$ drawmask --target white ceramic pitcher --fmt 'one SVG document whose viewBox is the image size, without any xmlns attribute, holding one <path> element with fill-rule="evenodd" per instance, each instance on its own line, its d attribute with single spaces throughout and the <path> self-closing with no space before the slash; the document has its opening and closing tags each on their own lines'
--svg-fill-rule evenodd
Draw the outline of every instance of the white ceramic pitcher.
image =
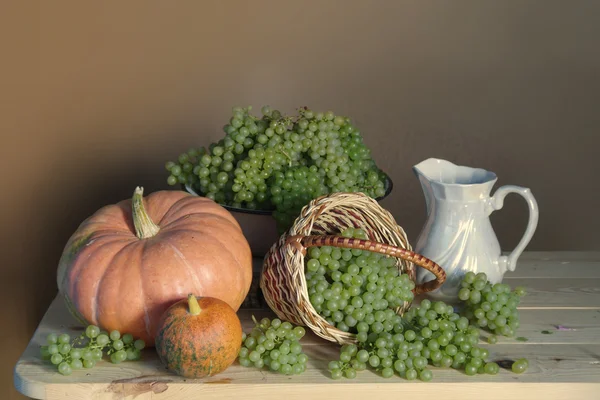
<svg viewBox="0 0 600 400">
<path fill-rule="evenodd" d="M 414 166 L 413 170 L 419 179 L 425 196 L 427 211 L 427 220 L 417 240 L 415 251 L 436 262 L 446 271 L 447 278 L 444 284 L 436 291 L 428 293 L 430 297 L 450 302 L 456 302 L 461 279 L 468 271 L 485 272 L 492 283 L 501 282 L 505 271 L 515 271 L 517 260 L 533 236 L 538 223 L 538 207 L 534 197 L 528 188 L 510 185 L 499 187 L 491 197 L 491 190 L 498 178 L 494 173 L 483 169 L 458 166 L 446 160 L 430 158 Z M 502 208 L 505 196 L 510 193 L 517 193 L 525 198 L 529 207 L 529 221 L 524 235 L 514 250 L 506 256 L 502 255 L 500 245 L 490 222 L 489 215 L 493 212 Z M 417 269 L 417 284 L 433 279 L 431 273 L 423 269 Z"/>
</svg>

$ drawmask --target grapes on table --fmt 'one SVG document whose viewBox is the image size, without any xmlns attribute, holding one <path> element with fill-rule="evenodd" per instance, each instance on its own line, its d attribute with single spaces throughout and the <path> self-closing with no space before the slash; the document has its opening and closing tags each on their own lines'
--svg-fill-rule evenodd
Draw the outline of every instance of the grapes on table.
<svg viewBox="0 0 600 400">
<path fill-rule="evenodd" d="M 432 302 L 425 298 L 419 307 L 413 307 L 402 317 L 398 317 L 400 321 L 391 328 L 384 326 L 383 330 L 375 323 L 366 329 L 367 339 L 356 344 L 342 346 L 339 360 L 330 362 L 328 366 L 333 379 L 339 379 L 343 377 L 354 378 L 357 372 L 369 369 L 376 371 L 384 378 L 399 376 L 408 380 L 419 379 L 426 382 L 433 380 L 433 372 L 430 366 L 462 370 L 468 376 L 484 373 L 494 375 L 500 371 L 497 363 L 488 361 L 489 353 L 487 349 L 478 346 L 479 338 L 479 328 L 469 324 L 468 320 L 455 312 L 451 306 L 441 301 Z"/>
<path fill-rule="evenodd" d="M 479 346 L 480 329 L 465 316 L 458 314 L 452 306 L 441 301 L 422 300 L 419 306 L 413 306 L 401 317 L 394 310 L 406 301 L 413 301 L 414 282 L 405 274 L 399 273 L 395 258 L 367 251 L 322 246 L 309 248 L 305 257 L 305 274 L 310 302 L 317 313 L 326 319 L 328 323 L 343 331 L 356 334 L 357 343 L 341 346 L 339 360 L 330 361 L 328 368 L 332 379 L 355 378 L 357 373 L 369 369 L 375 371 L 384 378 L 399 376 L 409 380 L 431 381 L 433 377 L 431 366 L 461 370 L 467 375 L 487 374 L 494 375 L 499 372 L 499 364 L 489 360 L 489 350 Z M 345 237 L 369 239 L 362 229 L 348 228 L 339 233 Z M 526 369 L 526 363 L 520 360 L 512 369 L 518 373 Z M 485 287 L 482 280 L 477 286 Z"/>
<path fill-rule="evenodd" d="M 463 301 L 466 307 L 464 313 L 467 318 L 474 324 L 483 329 L 493 334 L 489 339 L 489 343 L 496 343 L 497 340 L 496 335 L 509 337 L 513 337 L 519 327 L 519 315 L 517 307 L 520 303 L 521 297 L 526 295 L 525 289 L 521 287 L 516 287 L 513 291 L 508 284 L 499 283 L 493 284 L 489 282 L 485 273 L 479 273 L 467 272 L 463 278 L 458 296 L 461 301 Z"/>
<path fill-rule="evenodd" d="M 72 340 L 69 334 L 64 333 L 60 335 L 53 333 L 48 334 L 46 338 L 46 344 L 40 348 L 42 359 L 48 360 L 57 367 L 59 373 L 66 376 L 71 375 L 74 370 L 93 368 L 103 357 L 105 352 L 113 363 L 119 363 L 126 360 L 139 360 L 141 356 L 141 350 L 145 348 L 145 343 L 142 339 L 135 340 L 131 334 L 126 334 L 121 338 L 120 332 L 115 330 L 110 333 L 103 332 L 96 325 L 89 325 L 80 336 Z"/>
<path fill-rule="evenodd" d="M 245 332 L 242 337 L 243 342 L 238 357 L 239 364 L 245 367 L 266 368 L 272 371 L 286 375 L 297 375 L 305 372 L 308 359 L 307 355 L 303 353 L 300 341 L 305 334 L 305 329 L 300 326 L 295 326 L 287 321 L 283 322 L 277 318 L 273 319 L 264 318 L 259 321 L 253 318 L 255 325 L 248 336 Z"/>
<path fill-rule="evenodd" d="M 298 116 L 284 116 L 277 110 L 265 106 L 260 110 L 263 115 L 259 118 L 251 114 L 251 107 L 246 108 L 234 107 L 230 121 L 223 128 L 225 137 L 207 147 L 193 148 L 182 154 L 174 161 L 168 161 L 165 166 L 169 174 L 167 180 L 168 185 L 187 184 L 196 192 L 221 204 L 239 208 L 267 210 L 273 211 L 280 233 L 289 228 L 303 207 L 311 200 L 319 196 L 335 192 L 362 192 L 373 198 L 382 197 L 385 193 L 386 176 L 376 165 L 360 132 L 347 117 L 336 115 L 332 112 L 314 112 L 305 107 L 298 110 Z"/>
</svg>

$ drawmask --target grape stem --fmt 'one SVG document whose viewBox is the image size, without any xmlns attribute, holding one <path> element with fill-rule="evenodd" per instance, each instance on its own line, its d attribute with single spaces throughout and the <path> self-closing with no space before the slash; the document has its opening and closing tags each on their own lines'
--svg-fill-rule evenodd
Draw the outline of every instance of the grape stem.
<svg viewBox="0 0 600 400">
<path fill-rule="evenodd" d="M 154 236 L 158 233 L 160 229 L 151 219 L 145 209 L 143 202 L 143 187 L 136 187 L 132 200 L 132 216 L 137 237 L 141 239 L 149 238 Z"/>
<path fill-rule="evenodd" d="M 420 334 L 421 329 L 420 329 L 414 325 L 411 321 L 406 319 L 407 318 L 402 318 L 401 322 L 404 327 L 404 331 L 408 330 L 412 330 L 415 332 L 419 332 Z"/>
<path fill-rule="evenodd" d="M 192 315 L 199 315 L 201 311 L 202 311 L 198 302 L 196 296 L 190 293 L 189 295 L 188 293 L 188 299 L 189 313 Z"/>
<path fill-rule="evenodd" d="M 263 334 L 266 333 L 266 330 L 261 327 L 259 322 L 257 320 L 254 315 L 252 315 L 252 319 L 255 324 L 255 328 L 259 329 Z"/>
<path fill-rule="evenodd" d="M 280 145 L 280 149 L 283 154 L 287 157 L 288 161 L 288 166 L 291 167 L 292 167 L 292 159 L 290 155 L 286 152 L 283 146 L 284 145 Z"/>
</svg>

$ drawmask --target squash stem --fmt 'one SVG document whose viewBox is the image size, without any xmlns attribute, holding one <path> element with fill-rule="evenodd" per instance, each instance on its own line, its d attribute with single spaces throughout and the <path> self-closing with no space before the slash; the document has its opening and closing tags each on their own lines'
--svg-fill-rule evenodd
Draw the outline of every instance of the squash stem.
<svg viewBox="0 0 600 400">
<path fill-rule="evenodd" d="M 158 233 L 160 229 L 150 218 L 145 209 L 143 202 L 143 187 L 136 187 L 132 200 L 132 215 L 137 237 L 141 239 L 149 238 L 154 236 Z"/>
<path fill-rule="evenodd" d="M 194 315 L 198 315 L 202 311 L 198 302 L 196 296 L 190 293 L 189 295 L 188 293 L 188 300 L 189 310 L 190 314 Z"/>
</svg>

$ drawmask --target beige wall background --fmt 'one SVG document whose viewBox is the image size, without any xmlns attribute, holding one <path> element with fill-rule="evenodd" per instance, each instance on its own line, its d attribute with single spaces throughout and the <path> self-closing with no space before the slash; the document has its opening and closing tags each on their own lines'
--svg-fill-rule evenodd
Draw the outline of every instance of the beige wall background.
<svg viewBox="0 0 600 400">
<path fill-rule="evenodd" d="M 217 140 L 233 106 L 269 104 L 289 113 L 299 106 L 348 115 L 356 121 L 380 166 L 391 175 L 396 188 L 384 203 L 414 241 L 425 219 L 424 199 L 410 167 L 430 155 L 493 170 L 499 175 L 498 184 L 530 186 L 540 205 L 540 223 L 528 250 L 600 250 L 598 199 L 600 105 L 599 1 L 408 2 L 404 1 L 147 1 L 139 2 L 0 1 L 0 117 L 2 189 L 1 225 L 2 277 L 0 399 L 18 398 L 12 386 L 12 369 L 56 291 L 55 270 L 63 245 L 81 221 L 101 206 L 129 197 L 136 185 L 144 185 L 147 192 L 167 188 L 163 164 L 183 150 Z M 512 196 L 492 221 L 505 251 L 514 247 L 523 232 L 527 216 L 525 202 Z"/>
</svg>

